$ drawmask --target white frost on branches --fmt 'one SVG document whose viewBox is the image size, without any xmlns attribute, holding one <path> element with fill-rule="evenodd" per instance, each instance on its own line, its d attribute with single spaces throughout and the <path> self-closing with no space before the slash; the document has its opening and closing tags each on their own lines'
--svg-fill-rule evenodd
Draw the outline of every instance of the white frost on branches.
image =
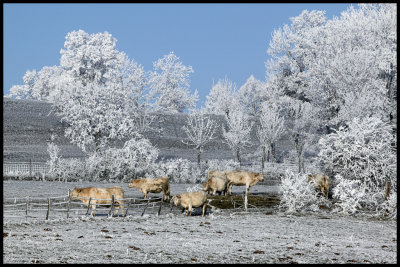
<svg viewBox="0 0 400 267">
<path fill-rule="evenodd" d="M 265 150 L 267 150 L 268 156 L 271 151 L 272 146 L 286 131 L 284 127 L 285 125 L 285 120 L 282 114 L 281 115 L 281 110 L 280 106 L 276 103 L 272 103 L 264 102 L 262 105 L 259 117 L 259 125 L 257 128 L 256 134 L 259 141 L 263 150 L 263 164 L 266 159 Z M 268 157 L 267 161 L 270 159 Z"/>
<path fill-rule="evenodd" d="M 190 84 L 189 75 L 194 72 L 191 66 L 185 66 L 173 52 L 158 60 L 153 63 L 154 71 L 150 74 L 149 83 L 151 88 L 150 91 L 150 97 L 156 100 L 153 104 L 154 109 L 163 111 L 176 112 L 183 112 L 184 110 L 194 108 L 196 101 L 198 101 L 197 89 L 194 94 L 190 94 L 189 88 Z"/>
<path fill-rule="evenodd" d="M 238 93 L 238 98 L 241 106 L 242 106 L 249 116 L 257 116 L 260 111 L 261 107 L 262 100 L 263 83 L 255 78 L 252 74 L 243 85 L 239 88 Z"/>
<path fill-rule="evenodd" d="M 397 188 L 397 169 L 396 165 L 397 161 L 396 148 L 395 150 L 396 139 L 389 124 L 381 121 L 378 117 L 371 117 L 362 119 L 354 118 L 349 124 L 348 128 L 341 127 L 337 132 L 323 137 L 319 140 L 320 150 L 318 157 L 325 170 L 330 173 L 342 175 L 344 178 L 352 180 L 359 180 L 369 188 L 383 187 L 386 180 L 392 183 L 393 188 Z"/>
<path fill-rule="evenodd" d="M 287 169 L 285 173 L 281 180 L 281 191 L 282 193 L 279 208 L 286 213 L 296 213 L 304 211 L 319 211 L 319 206 L 322 205 L 330 206 L 329 201 L 322 197 L 318 197 L 318 192 L 315 191 L 315 187 L 312 183 L 308 183 L 306 175 L 292 172 Z"/>
<path fill-rule="evenodd" d="M 208 143 L 214 139 L 215 139 L 216 122 L 213 120 L 202 111 L 195 111 L 190 113 L 187 119 L 186 125 L 181 128 L 185 131 L 187 136 L 188 140 L 181 141 L 188 146 L 192 146 L 197 152 L 197 163 L 200 164 L 200 156 L 203 151 L 203 147 Z"/>
<path fill-rule="evenodd" d="M 217 83 L 212 88 L 208 96 L 206 96 L 205 108 L 208 113 L 213 113 L 213 114 L 230 116 L 230 111 L 235 108 L 235 106 L 239 104 L 237 99 L 237 95 L 236 84 L 231 81 L 227 78 L 219 79 Z"/>
<path fill-rule="evenodd" d="M 251 144 L 250 134 L 253 124 L 245 113 L 239 105 L 234 109 L 230 110 L 229 115 L 225 115 L 225 119 L 226 121 L 228 130 L 223 129 L 223 133 L 224 141 L 230 148 L 236 160 L 241 164 L 241 153 L 243 149 Z"/>
<path fill-rule="evenodd" d="M 116 49 L 116 44 L 117 40 L 110 34 L 108 32 L 92 34 L 89 34 L 82 30 L 69 32 L 65 38 L 64 49 L 60 50 L 61 57 L 60 64 L 63 69 L 77 81 L 79 81 L 85 86 L 90 83 L 101 84 L 105 84 L 115 77 L 121 66 L 124 57 L 124 53 L 120 52 Z"/>
</svg>

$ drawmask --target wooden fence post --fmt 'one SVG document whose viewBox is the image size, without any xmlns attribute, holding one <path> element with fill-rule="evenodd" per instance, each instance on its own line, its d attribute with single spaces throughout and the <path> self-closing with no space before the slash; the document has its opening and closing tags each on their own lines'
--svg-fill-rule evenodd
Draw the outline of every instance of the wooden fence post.
<svg viewBox="0 0 400 267">
<path fill-rule="evenodd" d="M 86 214 L 87 216 L 90 208 L 91 201 L 91 197 L 89 197 L 88 207 L 87 210 Z M 93 210 L 92 211 L 93 213 Z"/>
<path fill-rule="evenodd" d="M 70 196 L 70 189 L 68 189 L 68 196 L 67 211 L 67 220 L 69 218 L 70 204 L 71 199 Z"/>
<path fill-rule="evenodd" d="M 29 201 L 29 196 L 27 196 L 26 203 L 26 209 L 25 214 L 26 212 L 26 221 L 28 217 L 28 213 Z"/>
<path fill-rule="evenodd" d="M 126 217 L 131 203 L 132 201 L 131 199 L 128 203 L 128 205 L 124 214 L 124 217 Z"/>
<path fill-rule="evenodd" d="M 115 199 L 114 194 L 112 196 L 111 203 L 112 201 L 111 206 L 108 216 L 110 216 L 111 215 L 112 217 L 112 212 L 114 207 L 114 203 Z"/>
<path fill-rule="evenodd" d="M 150 199 L 149 197 L 148 200 L 144 209 L 141 215 L 142 217 L 144 215 L 145 211 L 146 210 L 148 205 L 149 205 Z"/>
<path fill-rule="evenodd" d="M 157 215 L 159 216 L 161 212 L 162 204 L 163 200 L 161 200 L 160 203 L 159 209 Z"/>
<path fill-rule="evenodd" d="M 48 220 L 50 208 L 50 198 L 47 198 L 48 202 L 48 207 L 46 215 L 46 220 Z"/>
<path fill-rule="evenodd" d="M 387 180 L 385 187 L 385 200 L 389 200 L 388 199 L 390 195 L 390 191 L 391 183 L 388 181 Z"/>
</svg>

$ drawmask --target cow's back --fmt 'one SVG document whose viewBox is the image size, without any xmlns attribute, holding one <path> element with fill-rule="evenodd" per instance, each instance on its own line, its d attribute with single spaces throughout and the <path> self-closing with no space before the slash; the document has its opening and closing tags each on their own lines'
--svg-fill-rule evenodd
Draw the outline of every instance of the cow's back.
<svg viewBox="0 0 400 267">
<path fill-rule="evenodd" d="M 238 185 L 242 185 L 246 184 L 246 179 L 248 176 L 246 172 L 242 171 L 227 171 L 226 173 L 226 177 L 227 181 L 233 184 Z"/>
<path fill-rule="evenodd" d="M 198 192 L 190 192 L 190 193 L 192 204 L 193 207 L 197 207 L 201 206 L 207 201 L 207 197 L 205 193 L 206 192 L 200 191 Z"/>
<path fill-rule="evenodd" d="M 191 202 L 192 207 L 197 207 L 201 206 L 206 202 L 207 198 L 206 194 L 204 191 L 201 191 L 197 192 L 187 192 L 180 194 L 181 198 L 181 205 L 184 207 L 188 207 Z"/>
</svg>

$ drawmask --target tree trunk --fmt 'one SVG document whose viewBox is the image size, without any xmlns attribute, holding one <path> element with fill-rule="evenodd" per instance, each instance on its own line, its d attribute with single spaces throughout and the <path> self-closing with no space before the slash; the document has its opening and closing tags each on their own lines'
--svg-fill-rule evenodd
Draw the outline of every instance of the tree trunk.
<svg viewBox="0 0 400 267">
<path fill-rule="evenodd" d="M 295 145 L 298 158 L 298 167 L 299 167 L 298 171 L 300 174 L 301 170 L 301 160 L 302 148 L 302 144 L 300 144 L 298 133 L 295 137 Z"/>
<path fill-rule="evenodd" d="M 275 155 L 275 143 L 271 143 L 271 161 L 275 161 L 276 160 Z"/>
<path fill-rule="evenodd" d="M 239 166 L 241 166 L 240 154 L 240 150 L 239 147 L 236 151 L 236 156 L 239 163 Z"/>
<path fill-rule="evenodd" d="M 265 157 L 266 159 L 265 152 L 265 147 L 263 144 L 262 149 L 262 174 L 264 170 Z"/>
<path fill-rule="evenodd" d="M 197 149 L 197 164 L 200 169 L 200 163 L 201 153 L 200 149 Z"/>
</svg>

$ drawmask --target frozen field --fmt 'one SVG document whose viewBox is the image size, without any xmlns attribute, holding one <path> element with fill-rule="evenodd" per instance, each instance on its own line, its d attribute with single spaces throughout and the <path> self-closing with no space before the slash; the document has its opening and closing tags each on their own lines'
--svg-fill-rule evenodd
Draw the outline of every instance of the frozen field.
<svg viewBox="0 0 400 267">
<path fill-rule="evenodd" d="M 94 217 L 78 216 L 45 220 L 8 220 L 3 217 L 3 263 L 254 263 L 397 263 L 397 222 L 371 220 L 364 218 L 342 217 L 325 213 L 305 216 L 289 216 L 278 212 L 231 210 L 209 211 L 206 217 L 201 217 L 197 211 L 192 217 L 186 217 L 175 209 L 173 213 L 166 209 L 159 217 L 154 213 L 146 213 L 143 217 L 139 216 L 116 217 L 98 216 Z M 24 181 L 3 181 L 3 197 L 40 196 L 63 195 L 69 187 L 82 186 L 78 183 L 68 183 Z M 279 187 L 258 185 L 251 189 L 251 193 L 263 195 L 279 193 Z M 171 194 L 181 193 L 193 185 L 171 184 Z M 126 184 L 121 184 L 129 197 L 141 197 L 140 193 L 128 188 Z M 234 187 L 234 193 L 241 194 L 242 188 Z M 98 183 L 90 185 L 105 186 L 112 184 Z"/>
</svg>

